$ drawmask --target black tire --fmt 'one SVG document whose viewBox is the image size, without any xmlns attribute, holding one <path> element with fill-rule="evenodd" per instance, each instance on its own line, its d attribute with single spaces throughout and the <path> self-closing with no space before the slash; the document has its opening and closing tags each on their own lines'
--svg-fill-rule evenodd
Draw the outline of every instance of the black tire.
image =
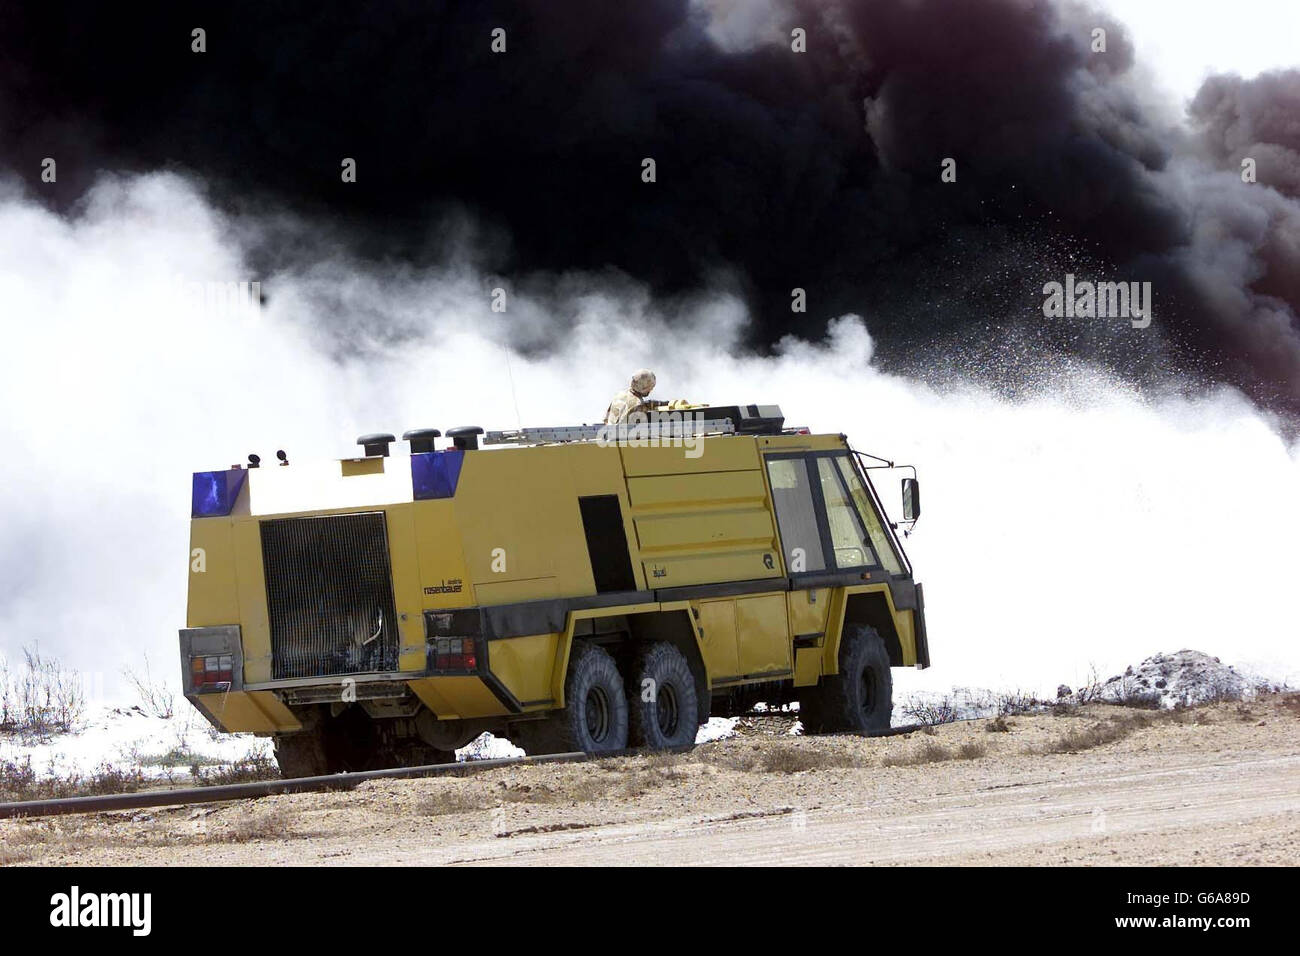
<svg viewBox="0 0 1300 956">
<path fill-rule="evenodd" d="M 664 641 L 644 646 L 637 655 L 628 684 L 629 736 L 632 745 L 661 749 L 688 747 L 694 744 L 699 725 L 697 718 L 698 700 L 695 680 L 687 660 L 675 646 Z"/>
<path fill-rule="evenodd" d="M 290 735 L 277 735 L 274 740 L 274 755 L 283 778 L 295 778 L 324 775 L 330 772 L 322 737 L 319 731 L 313 729 Z"/>
<path fill-rule="evenodd" d="M 582 641 L 574 641 L 565 688 L 565 709 L 541 720 L 521 723 L 514 727 L 514 742 L 530 754 L 577 752 L 604 753 L 626 749 L 628 742 L 628 705 L 623 679 L 611 655 L 598 646 Z"/>
<path fill-rule="evenodd" d="M 850 625 L 845 629 L 839 654 L 839 674 L 822 677 L 818 686 L 800 696 L 800 718 L 806 733 L 869 732 L 889 729 L 892 711 L 892 676 L 889 654 L 884 642 L 872 627 Z"/>
</svg>

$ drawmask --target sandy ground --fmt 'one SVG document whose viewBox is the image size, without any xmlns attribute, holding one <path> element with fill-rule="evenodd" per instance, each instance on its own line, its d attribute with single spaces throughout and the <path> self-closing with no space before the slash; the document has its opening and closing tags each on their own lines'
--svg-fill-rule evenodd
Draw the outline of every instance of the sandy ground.
<svg viewBox="0 0 1300 956">
<path fill-rule="evenodd" d="M 44 820 L 0 821 L 0 863 L 221 865 L 244 864 L 908 864 L 1300 864 L 1300 696 L 1271 695 L 1246 704 L 1222 703 L 1171 714 L 1095 705 L 1071 713 L 1011 717 L 1004 732 L 983 719 L 892 738 L 789 737 L 785 718 L 764 718 L 739 738 L 707 744 L 684 756 L 657 755 L 587 763 L 510 767 L 466 776 L 365 783 L 353 792 L 276 796 L 253 802 Z"/>
</svg>

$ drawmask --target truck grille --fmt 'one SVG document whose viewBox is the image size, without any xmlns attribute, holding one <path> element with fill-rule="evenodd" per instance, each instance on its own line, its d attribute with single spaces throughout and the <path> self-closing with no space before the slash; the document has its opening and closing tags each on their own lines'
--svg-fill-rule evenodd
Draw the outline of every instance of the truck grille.
<svg viewBox="0 0 1300 956">
<path fill-rule="evenodd" d="M 365 513 L 262 521 L 261 530 L 271 636 L 273 679 L 282 679 L 397 670 L 399 638 L 392 589 L 384 513 Z"/>
</svg>

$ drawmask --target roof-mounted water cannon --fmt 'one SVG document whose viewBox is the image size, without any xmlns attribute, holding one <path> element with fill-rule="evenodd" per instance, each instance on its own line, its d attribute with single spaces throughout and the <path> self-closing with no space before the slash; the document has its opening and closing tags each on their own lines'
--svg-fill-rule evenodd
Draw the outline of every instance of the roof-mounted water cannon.
<svg viewBox="0 0 1300 956">
<path fill-rule="evenodd" d="M 412 429 L 404 432 L 402 438 L 410 443 L 410 453 L 415 454 L 429 453 L 435 451 L 435 439 L 442 437 L 442 432 L 435 428 L 424 428 L 422 429 Z"/>
<path fill-rule="evenodd" d="M 446 435 L 453 439 L 455 449 L 463 450 L 477 450 L 479 446 L 478 436 L 484 434 L 484 429 L 480 426 L 470 425 L 468 426 L 459 426 L 448 429 Z"/>
<path fill-rule="evenodd" d="M 374 433 L 360 436 L 357 440 L 357 444 L 363 446 L 366 457 L 389 457 L 389 445 L 396 440 L 392 434 L 384 433 Z"/>
</svg>

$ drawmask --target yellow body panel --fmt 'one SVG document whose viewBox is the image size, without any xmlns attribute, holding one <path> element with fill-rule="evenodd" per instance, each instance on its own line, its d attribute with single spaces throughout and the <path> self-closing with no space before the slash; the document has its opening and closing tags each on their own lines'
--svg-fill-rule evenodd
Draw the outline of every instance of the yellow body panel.
<svg viewBox="0 0 1300 956">
<path fill-rule="evenodd" d="M 780 577 L 783 572 L 765 484 L 752 442 L 742 442 L 739 449 L 720 453 L 713 447 L 698 459 L 686 459 L 680 449 L 625 449 L 622 456 L 629 470 L 628 489 L 642 569 L 649 587 L 680 587 L 698 584 Z"/>
<path fill-rule="evenodd" d="M 787 602 L 789 626 L 792 637 L 820 634 L 824 635 L 827 628 L 827 619 L 830 608 L 830 590 L 825 588 L 791 591 L 787 593 Z"/>
<path fill-rule="evenodd" d="M 408 687 L 440 719 L 483 717 L 503 715 L 509 711 L 479 677 L 472 676 L 442 676 L 409 680 Z"/>
<path fill-rule="evenodd" d="M 233 541 L 230 520 L 223 518 L 204 518 L 191 521 L 191 538 L 190 581 L 188 593 L 187 627 L 195 627 L 225 625 L 239 620 L 239 599 Z M 197 548 L 202 553 L 194 555 Z"/>
<path fill-rule="evenodd" d="M 526 476 L 519 475 L 519 450 L 466 454 L 454 506 L 469 581 L 473 586 L 492 585 L 492 603 L 507 603 L 534 599 L 536 580 L 553 577 L 557 592 L 569 595 L 594 593 L 595 589 L 572 472 L 569 467 L 567 447 L 536 448 Z M 598 449 L 616 456 L 616 449 Z M 476 596 L 474 604 L 487 603 Z"/>
<path fill-rule="evenodd" d="M 271 692 L 230 692 L 232 693 L 192 695 L 189 699 L 206 712 L 211 720 L 228 732 L 265 734 L 279 732 L 292 732 L 301 729 L 301 724 L 290 709 L 283 704 Z"/>
<path fill-rule="evenodd" d="M 488 643 L 490 670 L 526 709 L 548 705 L 554 700 L 551 688 L 557 650 L 561 634 L 546 634 L 492 641 Z"/>
<path fill-rule="evenodd" d="M 432 609 L 464 607 L 474 604 L 472 592 L 466 582 L 467 573 L 452 499 L 415 501 L 411 506 L 417 546 L 417 557 L 422 594 L 422 607 Z"/>
<path fill-rule="evenodd" d="M 759 469 L 757 449 L 753 441 L 745 439 L 735 440 L 724 438 L 702 441 L 700 455 L 691 458 L 682 447 L 620 447 L 625 473 L 628 479 L 649 475 L 679 475 L 698 473 Z"/>
<path fill-rule="evenodd" d="M 739 673 L 750 679 L 766 674 L 787 676 L 791 671 L 792 645 L 787 623 L 786 596 L 783 592 L 765 595 L 747 596 L 736 600 L 736 624 Z"/>
<path fill-rule="evenodd" d="M 393 505 L 383 509 L 387 514 L 387 529 L 395 610 L 398 614 L 399 644 L 398 668 L 402 671 L 424 671 L 427 661 L 425 632 L 422 611 L 424 604 L 418 560 L 418 549 L 412 505 Z"/>
<path fill-rule="evenodd" d="M 804 686 L 812 686 L 816 684 L 822 675 L 822 650 L 818 647 L 802 647 L 795 650 L 795 670 L 793 683 L 795 687 Z"/>
<path fill-rule="evenodd" d="M 648 514 L 653 509 L 676 511 L 707 504 L 717 507 L 728 505 L 745 505 L 762 508 L 767 496 L 761 472 L 756 469 L 737 472 L 727 471 L 629 478 L 627 484 L 631 504 L 640 514 Z"/>
<path fill-rule="evenodd" d="M 272 680 L 272 652 L 259 523 L 255 520 L 241 519 L 234 522 L 233 534 L 237 573 L 239 616 L 244 657 L 244 683 L 255 684 Z"/>
<path fill-rule="evenodd" d="M 735 677 L 740 675 L 737 641 L 735 599 L 726 598 L 718 600 L 698 602 L 699 622 L 704 662 L 711 681 Z"/>
</svg>

